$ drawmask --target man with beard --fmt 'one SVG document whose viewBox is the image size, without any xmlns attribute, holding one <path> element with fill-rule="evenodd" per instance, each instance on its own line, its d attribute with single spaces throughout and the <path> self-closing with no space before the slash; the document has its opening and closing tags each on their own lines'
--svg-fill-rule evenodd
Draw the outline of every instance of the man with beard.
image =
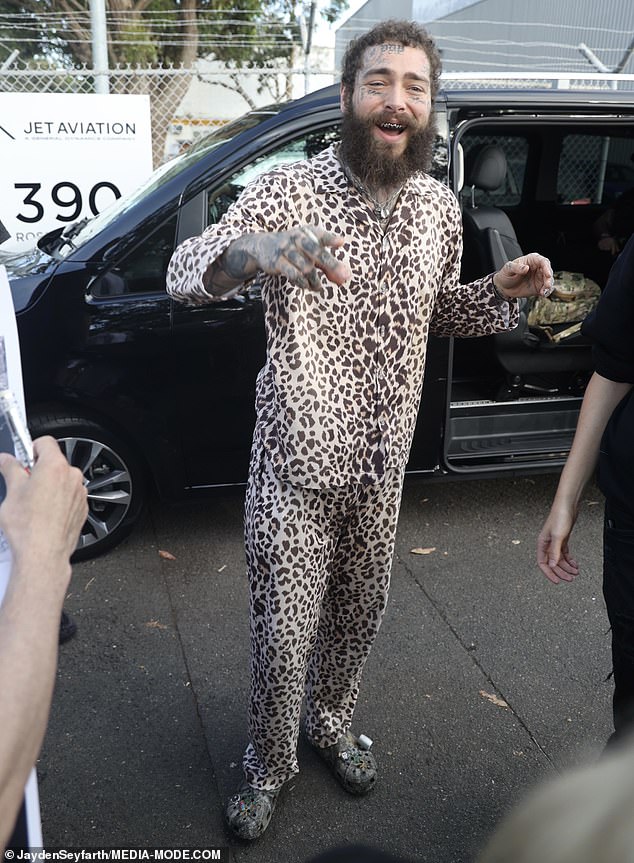
<svg viewBox="0 0 634 863">
<path fill-rule="evenodd" d="M 218 224 L 182 244 L 174 253 L 168 273 L 168 293 L 191 304 L 224 300 L 261 271 L 268 358 L 257 380 L 257 415 L 245 509 L 245 538 L 250 587 L 251 675 L 249 742 L 243 761 L 245 781 L 227 805 L 227 823 L 236 836 L 255 840 L 267 828 L 282 786 L 298 771 L 296 753 L 302 701 L 306 696 L 305 734 L 347 791 L 362 795 L 374 787 L 376 766 L 368 738 L 349 731 L 363 667 L 378 631 L 386 604 L 403 478 L 421 394 L 428 334 L 476 336 L 516 325 L 516 297 L 551 292 L 552 272 L 548 260 L 534 253 L 506 264 L 502 271 L 465 286 L 460 286 L 461 218 L 456 199 L 448 189 L 425 174 L 435 133 L 430 117 L 440 73 L 440 58 L 426 31 L 414 23 L 389 20 L 352 42 L 344 56 L 341 92 L 343 119 L 341 142 L 309 160 L 272 170 L 250 184 Z"/>
</svg>

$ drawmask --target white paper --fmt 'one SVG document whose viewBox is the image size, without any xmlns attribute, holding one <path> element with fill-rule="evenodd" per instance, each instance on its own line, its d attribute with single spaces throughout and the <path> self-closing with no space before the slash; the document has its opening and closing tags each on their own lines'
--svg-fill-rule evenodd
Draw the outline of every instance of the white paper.
<svg viewBox="0 0 634 863">
<path fill-rule="evenodd" d="M 3 339 L 6 356 L 8 379 L 8 386 L 12 390 L 21 410 L 23 418 L 25 417 L 25 409 L 19 343 L 13 303 L 9 284 L 5 268 L 0 265 L 0 335 Z M 0 531 L 0 563 L 10 560 L 10 553 L 5 539 Z M 0 567 L 0 599 L 4 594 L 8 572 L 3 572 L 4 567 Z"/>
<path fill-rule="evenodd" d="M 14 309 L 10 288 L 5 268 L 0 265 L 0 334 L 3 338 L 5 347 L 9 387 L 12 391 L 25 417 L 25 406 L 18 335 Z M 25 793 L 27 828 L 30 848 L 42 848 L 41 820 L 36 772 L 34 767 L 27 782 Z M 4 597 L 9 578 L 11 566 L 11 554 L 3 534 L 0 531 L 0 606 Z"/>
<path fill-rule="evenodd" d="M 8 378 L 8 384 L 14 395 L 25 419 L 25 408 L 19 344 L 14 308 L 9 284 L 5 268 L 0 265 L 0 334 L 3 338 L 6 355 Z M 10 560 L 10 553 L 5 538 L 0 531 L 0 563 Z M 0 572 L 0 599 L 4 594 L 8 572 L 8 568 L 1 567 Z"/>
</svg>

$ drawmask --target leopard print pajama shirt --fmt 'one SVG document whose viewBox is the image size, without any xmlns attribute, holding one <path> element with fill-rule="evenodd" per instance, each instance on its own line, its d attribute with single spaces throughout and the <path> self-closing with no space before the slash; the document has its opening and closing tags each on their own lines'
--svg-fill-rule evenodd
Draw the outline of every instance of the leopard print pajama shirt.
<svg viewBox="0 0 634 863">
<path fill-rule="evenodd" d="M 306 693 L 306 731 L 317 745 L 333 744 L 350 725 L 363 665 L 378 631 L 386 603 L 403 478 L 420 402 L 428 334 L 477 336 L 517 325 L 516 303 L 502 303 L 494 292 L 491 275 L 465 286 L 459 283 L 462 236 L 460 210 L 451 191 L 424 173 L 407 181 L 386 229 L 358 191 L 348 183 L 332 146 L 312 159 L 276 169 L 254 180 L 218 224 L 177 247 L 168 270 L 168 291 L 175 299 L 194 304 L 220 301 L 205 290 L 202 276 L 231 242 L 246 233 L 284 231 L 303 224 L 318 226 L 346 239 L 334 255 L 347 261 L 353 277 L 340 287 L 321 276 L 322 292 L 302 290 L 281 277 L 263 276 L 262 295 L 268 353 L 256 387 L 257 416 L 245 510 L 245 539 L 250 585 L 251 657 L 250 741 L 244 759 L 245 776 L 255 788 L 275 789 L 297 772 L 296 748 L 302 699 Z"/>
</svg>

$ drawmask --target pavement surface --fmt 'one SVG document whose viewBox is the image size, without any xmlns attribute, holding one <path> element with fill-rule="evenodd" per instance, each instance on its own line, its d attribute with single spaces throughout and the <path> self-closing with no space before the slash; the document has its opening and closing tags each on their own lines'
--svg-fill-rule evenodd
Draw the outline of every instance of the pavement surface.
<svg viewBox="0 0 634 863">
<path fill-rule="evenodd" d="M 390 603 L 379 637 L 367 665 L 353 730 L 370 735 L 381 773 L 376 789 L 365 798 L 348 797 L 305 743 L 299 742 L 300 774 L 286 787 L 269 830 L 257 843 L 245 844 L 229 839 L 223 825 L 224 800 L 238 787 L 245 736 L 248 677 L 247 589 L 241 536 L 242 490 L 225 490 L 206 502 L 173 507 L 154 502 L 130 539 L 105 557 L 77 565 L 65 607 L 79 623 L 78 637 L 61 648 L 58 677 L 49 729 L 38 767 L 44 836 L 47 847 L 220 848 L 222 860 L 238 863 L 304 863 L 329 850 L 357 842 L 406 860 L 433 863 L 471 862 L 502 815 L 532 786 L 570 765 L 596 759 L 610 731 L 609 631 L 600 587 L 602 497 L 592 486 L 584 497 L 572 547 L 584 570 L 573 585 L 552 586 L 534 565 L 534 541 L 552 500 L 556 476 L 453 483 L 407 481 L 400 521 Z"/>
</svg>

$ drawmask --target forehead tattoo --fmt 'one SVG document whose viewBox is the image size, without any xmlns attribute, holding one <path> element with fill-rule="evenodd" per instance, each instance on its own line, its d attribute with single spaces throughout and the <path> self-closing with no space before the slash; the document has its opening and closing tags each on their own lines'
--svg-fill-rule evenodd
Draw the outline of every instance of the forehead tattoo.
<svg viewBox="0 0 634 863">
<path fill-rule="evenodd" d="M 387 57 L 400 55 L 405 52 L 405 46 L 394 43 L 385 43 L 380 45 L 370 46 L 365 52 L 357 74 L 362 81 L 365 76 L 376 74 L 389 74 L 391 65 Z M 411 70 L 406 76 L 418 79 L 425 82 L 430 82 L 429 59 L 425 56 L 421 61 L 420 68 Z"/>
<path fill-rule="evenodd" d="M 403 45 L 392 43 L 386 43 L 384 44 L 371 46 L 366 49 L 364 60 L 364 65 L 368 66 L 384 57 L 382 56 L 389 55 L 402 54 L 405 50 Z"/>
</svg>

